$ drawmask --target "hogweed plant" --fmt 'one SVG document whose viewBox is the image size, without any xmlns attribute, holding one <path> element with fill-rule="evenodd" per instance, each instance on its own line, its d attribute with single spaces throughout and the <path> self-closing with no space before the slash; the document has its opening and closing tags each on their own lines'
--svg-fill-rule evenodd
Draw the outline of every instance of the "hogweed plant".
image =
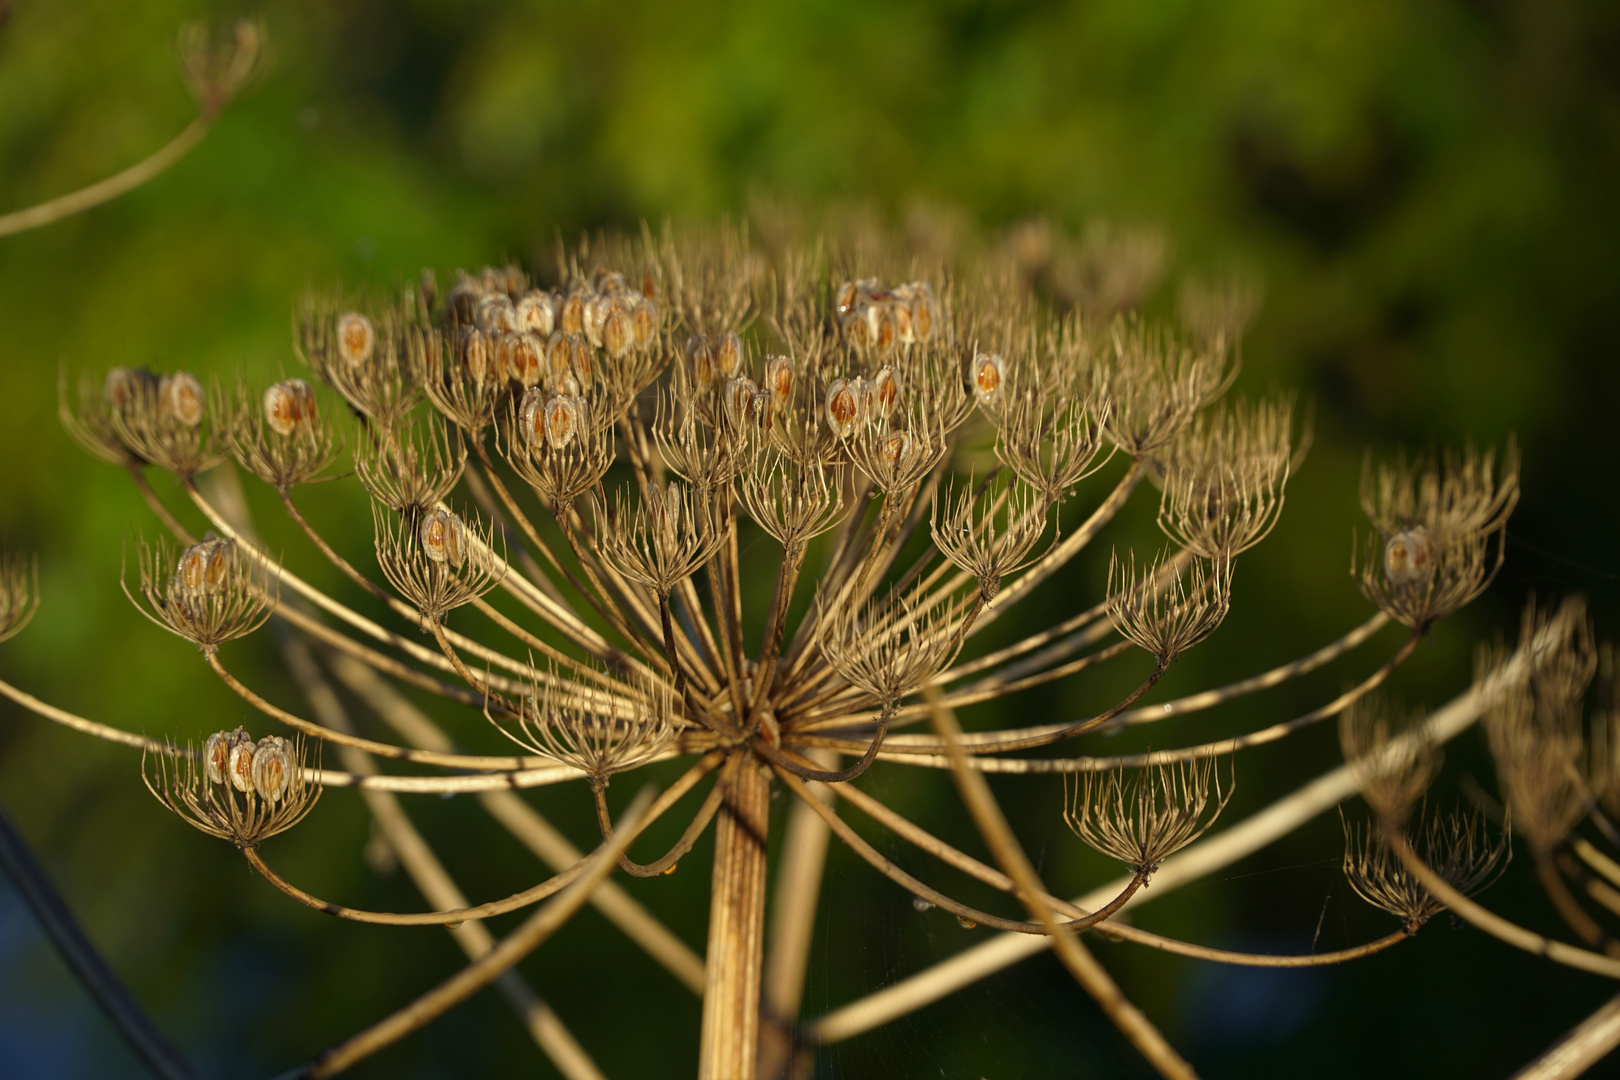
<svg viewBox="0 0 1620 1080">
<path fill-rule="evenodd" d="M 458 275 L 442 293 L 431 274 L 393 298 L 312 297 L 295 320 L 296 350 L 310 378 L 209 388 L 189 373 L 118 369 L 63 391 L 62 422 L 88 451 L 125 469 L 177 545 L 136 541 L 124 588 L 148 619 L 197 647 L 204 663 L 281 735 L 221 730 L 200 747 L 173 746 L 61 711 L 7 685 L 3 692 L 47 718 L 142 750 L 146 786 L 185 822 L 234 844 L 266 879 L 295 901 L 351 921 L 451 927 L 470 966 L 293 1073 L 332 1076 L 494 981 L 566 1076 L 599 1076 L 588 1052 L 512 967 L 590 901 L 703 1000 L 699 1076 L 802 1076 L 815 1046 L 865 1031 L 1037 948 L 1049 947 L 1160 1074 L 1185 1078 L 1193 1069 L 1121 993 L 1078 934 L 1089 927 L 1149 947 L 1223 963 L 1282 966 L 1336 963 L 1396 945 L 1499 874 L 1507 851 L 1477 817 L 1408 818 L 1430 775 L 1434 748 L 1487 709 L 1514 824 L 1555 880 L 1571 821 L 1592 809 L 1587 757 L 1557 707 L 1592 665 L 1529 679 L 1525 667 L 1580 619 L 1567 611 L 1532 626 L 1524 649 L 1482 659 L 1481 686 L 1437 714 L 1396 723 L 1374 695 L 1432 626 L 1480 594 L 1499 569 L 1519 471 L 1513 448 L 1369 466 L 1361 497 L 1372 527 L 1351 567 L 1374 612 L 1363 624 L 1295 661 L 1189 697 L 1147 703 L 1168 668 L 1222 625 L 1240 557 L 1274 529 L 1304 446 L 1291 399 L 1227 402 L 1253 297 L 1241 289 L 1187 289 L 1179 326 L 1134 311 L 1163 259 L 1151 237 L 1108 234 L 1033 250 L 1027 229 L 1009 247 L 932 265 L 885 241 L 755 247 L 739 229 L 607 240 L 558 256 L 558 284 L 542 289 L 512 266 Z M 1360 788 L 1378 812 L 1373 826 L 1351 828 L 1344 869 L 1357 892 L 1399 920 L 1387 937 L 1334 953 L 1277 957 L 1218 950 L 1153 934 L 1114 917 L 1152 881 L 1158 894 L 1288 831 Z M 798 1015 L 826 843 L 833 834 L 917 904 L 1027 941 L 991 956 L 981 950 L 809 1022 Z M 359 911 L 285 881 L 261 850 L 289 827 L 319 828 L 316 800 L 331 788 L 357 788 L 432 909 L 416 914 Z M 1358 648 L 1392 620 L 1411 632 L 1367 677 L 1307 714 L 1236 737 L 1148 753 L 1084 756 L 1081 739 L 1202 710 L 1300 677 Z M 401 798 L 469 792 L 557 873 L 508 899 L 469 903 L 408 820 Z M 983 773 L 1064 774 L 1065 819 L 1078 840 L 1122 864 L 1123 876 L 1072 902 L 1045 888 L 984 781 Z M 1066 569 L 1135 498 L 1156 499 L 1165 547 L 1112 555 L 1105 594 L 1070 606 L 1061 622 L 989 651 L 973 639 Z M 1242 826 L 1211 834 L 1233 791 L 1235 754 L 1340 716 L 1349 764 Z M 1143 668 L 1134 688 L 1094 716 L 964 731 L 955 713 L 1113 663 Z M 389 612 L 384 623 L 308 583 L 256 538 L 226 461 L 266 482 L 317 553 Z M 669 874 L 711 826 L 715 830 L 707 953 L 700 957 L 607 878 Z M 986 864 L 875 798 L 860 781 L 870 770 L 948 770 L 997 865 Z M 892 862 L 849 824 L 850 809 L 924 855 L 1012 897 L 994 912 L 964 902 Z M 310 715 L 280 707 L 243 682 L 224 647 L 269 622 Z M 371 536 L 322 536 L 298 509 L 298 489 L 329 478 L 370 503 Z M 594 853 L 576 851 L 519 794 L 552 784 L 577 784 L 604 837 Z M 0 574 L 0 635 L 19 630 L 35 605 L 31 565 L 11 560 Z M 213 532 L 196 538 L 145 481 L 147 468 L 170 471 Z M 766 864 L 772 785 L 791 791 L 772 905 Z M 640 768 L 675 759 L 685 768 L 663 792 L 622 803 Z M 357 735 L 333 680 L 390 726 L 398 743 Z M 668 814 L 686 822 L 669 850 L 631 854 L 641 831 Z M 454 736 L 411 704 L 405 689 L 463 707 Z M 523 923 L 497 942 L 479 919 L 533 907 Z M 1116 455 L 1130 462 L 1111 487 L 1090 479 Z M 764 566 L 774 581 L 769 594 L 745 588 Z"/>
</svg>

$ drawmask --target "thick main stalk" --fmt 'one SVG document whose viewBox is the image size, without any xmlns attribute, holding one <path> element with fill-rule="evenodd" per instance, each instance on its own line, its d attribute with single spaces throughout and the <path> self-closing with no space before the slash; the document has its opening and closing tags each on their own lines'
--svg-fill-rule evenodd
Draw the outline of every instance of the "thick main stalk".
<svg viewBox="0 0 1620 1080">
<path fill-rule="evenodd" d="M 769 807 L 768 778 L 750 752 L 740 750 L 721 780 L 729 786 L 717 821 L 700 1056 L 698 1075 L 702 1080 L 751 1080 L 755 1076 L 758 1047 L 766 885 L 766 843 Z"/>
</svg>

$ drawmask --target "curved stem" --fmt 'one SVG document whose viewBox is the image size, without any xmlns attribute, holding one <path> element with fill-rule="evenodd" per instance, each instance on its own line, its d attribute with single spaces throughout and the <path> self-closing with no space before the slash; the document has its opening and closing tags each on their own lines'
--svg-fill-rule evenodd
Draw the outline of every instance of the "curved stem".
<svg viewBox="0 0 1620 1080">
<path fill-rule="evenodd" d="M 719 809 L 725 793 L 725 777 L 721 776 L 676 844 L 663 856 L 648 864 L 635 863 L 623 852 L 619 857 L 619 866 L 633 876 L 651 878 L 671 872 L 697 841 Z M 605 787 L 594 783 L 592 787 L 600 830 L 605 840 L 612 836 L 614 828 L 605 799 Z M 724 755 L 722 751 L 712 751 L 693 767 L 704 771 L 693 777 L 693 783 L 702 775 L 720 765 Z"/>
<path fill-rule="evenodd" d="M 643 792 L 621 832 L 598 848 L 588 861 L 585 870 L 568 889 L 551 900 L 486 954 L 414 1002 L 317 1057 L 300 1073 L 311 1078 L 333 1076 L 433 1020 L 492 981 L 523 958 L 571 918 L 612 871 L 617 855 L 641 829 L 640 811 L 651 792 Z"/>
<path fill-rule="evenodd" d="M 169 142 L 145 159 L 105 179 L 73 192 L 34 206 L 0 216 L 0 236 L 5 236 L 50 224 L 116 198 L 148 182 L 184 157 L 201 141 L 211 128 L 217 114 L 203 113 L 194 119 Z"/>
<path fill-rule="evenodd" d="M 843 783 L 859 777 L 872 765 L 881 750 L 893 712 L 892 706 L 886 706 L 880 716 L 878 729 L 862 757 L 854 765 L 842 770 L 831 771 L 821 770 L 795 762 L 761 740 L 756 740 L 755 749 L 775 765 L 787 769 L 803 779 L 825 783 Z"/>
<path fill-rule="evenodd" d="M 1430 867 L 1412 848 L 1404 836 L 1397 830 L 1392 830 L 1385 836 L 1390 848 L 1404 865 L 1434 897 L 1466 921 L 1508 944 L 1527 952 L 1543 956 L 1560 964 L 1611 978 L 1620 979 L 1620 960 L 1553 940 L 1526 929 L 1490 911 L 1460 892 Z"/>
<path fill-rule="evenodd" d="M 238 680 L 223 666 L 216 652 L 209 651 L 202 654 L 209 665 L 231 689 L 263 713 L 311 736 L 341 745 L 350 746 L 378 756 L 433 765 L 470 769 L 518 770 L 544 763 L 546 759 L 450 754 L 414 750 L 342 733 L 304 719 L 268 702 Z"/>
</svg>

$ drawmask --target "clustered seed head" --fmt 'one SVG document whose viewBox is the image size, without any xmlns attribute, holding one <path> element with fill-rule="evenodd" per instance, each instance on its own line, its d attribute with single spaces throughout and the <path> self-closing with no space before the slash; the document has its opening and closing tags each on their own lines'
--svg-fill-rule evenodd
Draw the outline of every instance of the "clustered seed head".
<svg viewBox="0 0 1620 1080">
<path fill-rule="evenodd" d="M 67 402 L 65 375 L 60 389 L 59 415 L 70 434 L 85 448 L 103 460 L 126 466 L 153 463 L 187 479 L 215 465 L 221 458 L 216 418 L 223 408 L 209 405 L 202 383 L 193 375 L 185 371 L 159 375 L 142 368 L 114 368 L 104 377 L 98 394 L 92 381 L 81 381 L 77 415 Z"/>
<path fill-rule="evenodd" d="M 1235 786 L 1229 780 L 1223 792 L 1212 757 L 1193 761 L 1150 764 L 1128 778 L 1123 768 L 1082 773 L 1066 801 L 1064 817 L 1071 830 L 1090 847 L 1123 863 L 1140 875 L 1151 875 L 1166 858 L 1203 834 L 1212 825 L 1232 795 Z"/>
<path fill-rule="evenodd" d="M 1550 620 L 1532 606 L 1525 612 L 1520 647 L 1529 670 L 1527 678 L 1488 693 L 1483 720 L 1499 783 L 1515 825 L 1540 857 L 1554 850 L 1599 799 L 1610 793 L 1617 778 L 1611 749 L 1615 742 L 1615 713 L 1603 709 L 1592 720 L 1589 738 L 1584 703 L 1599 666 L 1599 653 L 1584 605 L 1576 601 L 1560 612 L 1563 630 L 1547 648 L 1529 652 L 1528 644 Z M 1479 650 L 1476 685 L 1484 682 L 1510 655 L 1503 646 Z"/>
<path fill-rule="evenodd" d="M 304 380 L 292 378 L 271 385 L 258 398 L 260 405 L 255 407 L 255 393 L 239 382 L 226 433 L 231 450 L 239 464 L 283 493 L 314 478 L 331 463 L 340 445 L 330 428 L 323 422 L 314 392 Z"/>
<path fill-rule="evenodd" d="M 1166 449 L 1163 456 L 1164 486 L 1158 520 L 1165 533 L 1190 551 L 1213 561 L 1225 561 L 1263 541 L 1279 519 L 1295 452 L 1292 442 L 1292 402 L 1286 399 L 1252 406 L 1243 403 L 1200 413 Z"/>
<path fill-rule="evenodd" d="M 890 594 L 859 605 L 846 602 L 821 616 L 830 625 L 822 647 L 830 663 L 842 678 L 868 695 L 885 710 L 892 711 L 901 699 L 925 686 L 954 659 L 962 644 L 958 623 L 953 620 L 949 601 L 924 607 L 908 596 Z"/>
<path fill-rule="evenodd" d="M 1454 889 L 1467 896 L 1477 895 L 1500 877 L 1511 860 L 1510 831 L 1504 828 L 1492 843 L 1482 814 L 1477 811 L 1465 814 L 1454 811 L 1446 815 L 1424 811 L 1416 824 L 1406 832 L 1406 840 L 1421 859 Z M 1344 820 L 1345 848 L 1342 867 L 1349 884 L 1363 899 L 1400 919 L 1408 933 L 1414 933 L 1430 918 L 1445 908 L 1391 851 L 1379 825 L 1357 825 Z"/>
<path fill-rule="evenodd" d="M 599 787 L 605 786 L 613 774 L 633 769 L 661 756 L 672 747 L 675 737 L 675 701 L 670 684 L 641 672 L 624 681 L 594 670 L 594 680 L 562 677 L 553 666 L 544 673 L 530 665 L 527 677 L 527 692 L 518 705 L 518 732 L 491 717 L 491 721 L 506 736 L 531 751 L 582 771 Z"/>
<path fill-rule="evenodd" d="M 165 540 L 151 546 L 142 540 L 138 546 L 139 600 L 125 581 L 124 592 L 149 619 L 173 633 L 193 642 L 206 652 L 212 652 L 221 643 L 247 635 L 263 624 L 279 601 L 279 575 L 259 558 L 244 556 L 233 539 L 209 534 L 200 542 L 187 546 L 176 556 Z"/>
<path fill-rule="evenodd" d="M 1448 454 L 1438 461 L 1425 459 L 1372 469 L 1370 458 L 1363 475 L 1361 502 L 1376 531 L 1367 541 L 1358 568 L 1353 547 L 1352 573 L 1358 576 L 1362 593 L 1394 619 L 1420 629 L 1470 603 L 1493 580 L 1505 557 L 1505 525 L 1518 500 L 1518 453 L 1510 441 L 1498 474 L 1494 451 L 1481 454 L 1470 448 L 1460 455 Z"/>
<path fill-rule="evenodd" d="M 667 597 L 673 588 L 710 560 L 724 536 L 702 517 L 707 513 L 707 504 L 678 482 L 672 481 L 665 486 L 650 482 L 641 503 L 632 512 L 622 493 L 618 497 L 610 520 L 605 502 L 596 503 L 597 531 L 604 555 L 621 573 L 643 585 L 656 596 Z"/>
<path fill-rule="evenodd" d="M 1112 554 L 1108 582 L 1108 613 L 1117 631 L 1165 664 L 1214 633 L 1230 608 L 1232 564 L 1228 562 L 1207 565 L 1196 557 L 1186 564 L 1160 553 L 1138 578 L 1132 550 L 1124 562 Z"/>
<path fill-rule="evenodd" d="M 977 579 L 981 594 L 987 602 L 997 595 L 1002 578 L 1030 564 L 1034 547 L 1045 532 L 1049 504 L 1033 489 L 1017 480 L 1005 481 L 995 478 L 977 487 L 971 478 L 935 498 L 931 523 L 933 542 L 945 558 Z"/>
<path fill-rule="evenodd" d="M 32 618 L 39 605 L 37 560 L 8 551 L 0 554 L 0 641 L 7 640 L 21 631 Z"/>
<path fill-rule="evenodd" d="M 1403 822 L 1429 786 L 1440 766 L 1439 750 L 1425 733 L 1423 713 L 1409 711 L 1376 690 L 1358 697 L 1340 715 L 1339 731 L 1342 753 L 1355 776 L 1364 799 L 1393 828 Z"/>
<path fill-rule="evenodd" d="M 251 848 L 300 822 L 320 797 L 319 764 L 313 771 L 305 767 L 305 747 L 301 737 L 290 740 L 272 734 L 255 742 L 243 727 L 209 735 L 200 754 L 188 747 L 184 750 L 171 746 L 155 755 L 143 755 L 142 774 L 149 791 L 185 821 L 209 835 L 229 840 L 241 848 Z"/>
<path fill-rule="evenodd" d="M 419 512 L 413 527 L 412 515 L 390 514 L 379 502 L 373 502 L 374 545 L 379 566 L 390 584 L 418 610 L 423 631 L 441 622 L 448 612 L 483 596 L 500 582 L 506 568 L 504 553 L 495 552 L 492 528 L 473 518 L 470 526 L 464 517 L 440 506 Z"/>
</svg>

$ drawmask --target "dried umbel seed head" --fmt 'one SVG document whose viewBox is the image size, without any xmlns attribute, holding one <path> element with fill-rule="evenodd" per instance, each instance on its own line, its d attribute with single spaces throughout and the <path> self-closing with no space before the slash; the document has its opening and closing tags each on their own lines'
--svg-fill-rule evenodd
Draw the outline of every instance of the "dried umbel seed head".
<svg viewBox="0 0 1620 1080">
<path fill-rule="evenodd" d="M 882 367 L 870 381 L 868 407 L 873 420 L 887 420 L 892 416 L 899 402 L 901 391 L 901 384 L 897 372 L 889 367 Z"/>
<path fill-rule="evenodd" d="M 239 743 L 252 742 L 244 727 L 239 727 L 233 731 L 220 731 L 209 736 L 205 744 L 203 755 L 203 763 L 206 777 L 210 783 L 223 784 L 229 782 L 231 752 Z"/>
<path fill-rule="evenodd" d="M 547 338 L 554 331 L 556 308 L 555 300 L 549 293 L 536 290 L 528 293 L 516 304 L 515 313 L 518 329 L 533 333 Z"/>
<path fill-rule="evenodd" d="M 205 398 L 202 386 L 198 379 L 188 372 L 181 371 L 164 377 L 160 389 L 160 406 L 164 414 L 186 427 L 195 428 L 200 424 L 204 414 Z"/>
<path fill-rule="evenodd" d="M 1409 712 L 1375 690 L 1355 700 L 1340 716 L 1340 738 L 1343 755 L 1358 783 L 1365 801 L 1387 822 L 1399 825 L 1423 796 L 1439 767 L 1439 751 L 1422 726 L 1423 715 Z"/>
<path fill-rule="evenodd" d="M 544 674 L 531 668 L 528 679 L 528 692 L 522 702 L 518 733 L 499 722 L 495 727 L 524 748 L 581 770 L 598 789 L 606 786 L 611 775 L 641 766 L 663 754 L 674 743 L 674 699 L 671 685 L 640 676 L 627 683 L 604 677 L 598 682 L 560 678 L 555 668 Z"/>
<path fill-rule="evenodd" d="M 138 545 L 139 594 L 132 590 L 127 580 L 121 584 L 127 596 L 150 620 L 210 652 L 221 643 L 248 634 L 263 624 L 278 601 L 278 584 L 275 573 L 259 555 L 251 562 L 238 557 L 235 541 L 211 536 L 187 549 L 179 556 L 165 543 Z"/>
<path fill-rule="evenodd" d="M 18 633 L 30 620 L 38 607 L 37 562 L 10 552 L 0 555 L 0 642 L 8 639 Z"/>
<path fill-rule="evenodd" d="M 244 729 L 212 735 L 201 755 L 171 747 L 152 756 L 143 755 L 142 770 L 144 784 L 162 803 L 196 829 L 248 849 L 298 823 L 320 797 L 319 771 L 305 769 L 303 742 L 271 736 L 255 744 Z"/>
<path fill-rule="evenodd" d="M 276 435 L 289 436 L 296 431 L 309 429 L 317 421 L 317 404 L 311 388 L 304 380 L 293 378 L 274 384 L 265 391 L 263 405 L 267 425 Z"/>
<path fill-rule="evenodd" d="M 581 399 L 571 395 L 559 394 L 547 399 L 544 414 L 544 426 L 547 445 L 554 451 L 562 451 L 573 441 L 583 427 L 584 409 Z"/>
<path fill-rule="evenodd" d="M 1157 657 L 1162 666 L 1215 632 L 1229 609 L 1233 567 L 1230 560 L 1207 565 L 1203 559 L 1192 558 L 1186 574 L 1177 560 L 1160 555 L 1137 577 L 1133 551 L 1125 564 L 1113 556 L 1110 563 L 1108 611 L 1112 623 L 1123 636 Z"/>
<path fill-rule="evenodd" d="M 250 738 L 245 738 L 232 745 L 227 758 L 226 776 L 231 786 L 242 792 L 250 792 L 254 790 L 252 775 L 256 746 Z"/>
<path fill-rule="evenodd" d="M 509 377 L 524 387 L 533 387 L 540 382 L 545 359 L 546 348 L 536 334 L 529 332 L 505 334 L 502 339 L 503 352 Z"/>
<path fill-rule="evenodd" d="M 982 407 L 991 408 L 998 404 L 1001 398 L 1004 379 L 1004 361 L 1000 355 L 993 353 L 980 353 L 973 359 L 972 378 L 974 394 Z"/>
<path fill-rule="evenodd" d="M 830 428 L 838 438 L 847 438 L 854 430 L 860 411 L 860 400 L 853 385 L 845 379 L 835 379 L 828 387 L 825 403 L 825 413 Z"/>
<path fill-rule="evenodd" d="M 1505 827 L 1492 842 L 1483 816 L 1477 812 L 1440 814 L 1425 808 L 1418 821 L 1404 831 L 1407 842 L 1418 856 L 1450 886 L 1466 896 L 1476 895 L 1496 881 L 1511 861 L 1510 832 Z M 1344 875 L 1361 898 L 1401 919 L 1410 934 L 1446 908 L 1419 882 L 1391 850 L 1382 830 L 1377 826 L 1343 823 L 1345 836 Z"/>
<path fill-rule="evenodd" d="M 219 594 L 226 588 L 235 556 L 235 542 L 228 538 L 221 538 L 210 535 L 202 541 L 189 546 L 181 553 L 175 575 L 175 591 L 183 595 L 199 597 Z"/>
<path fill-rule="evenodd" d="M 1066 802 L 1064 817 L 1071 830 L 1091 847 L 1128 865 L 1139 875 L 1150 875 L 1167 857 L 1196 839 L 1212 825 L 1230 799 L 1235 785 L 1229 780 L 1223 792 L 1213 758 L 1192 761 L 1150 764 L 1127 780 L 1123 769 L 1083 773 Z"/>
<path fill-rule="evenodd" d="M 765 368 L 764 387 L 771 395 L 777 410 L 785 409 L 791 402 L 794 387 L 795 375 L 793 364 L 789 358 L 782 356 L 773 356 L 768 359 Z"/>
<path fill-rule="evenodd" d="M 260 740 L 254 750 L 250 771 L 253 787 L 259 797 L 270 803 L 278 802 L 287 790 L 291 781 L 294 765 L 290 747 L 287 739 L 277 736 L 267 736 Z"/>
<path fill-rule="evenodd" d="M 631 315 L 620 306 L 616 305 L 604 320 L 601 333 L 602 345 L 609 355 L 617 359 L 627 354 L 635 343 L 635 329 Z"/>
<path fill-rule="evenodd" d="M 418 533 L 421 549 L 428 559 L 435 563 L 459 567 L 465 562 L 467 551 L 467 541 L 465 527 L 457 515 L 445 509 L 433 509 L 425 513 L 418 528 Z"/>
<path fill-rule="evenodd" d="M 340 358 L 351 367 L 362 365 L 370 359 L 375 346 L 376 334 L 371 320 L 363 314 L 351 311 L 340 316 L 337 321 L 337 347 Z"/>
<path fill-rule="evenodd" d="M 1426 580 L 1432 577 L 1435 568 L 1436 546 L 1425 527 L 1420 525 L 1391 536 L 1385 543 L 1383 558 L 1384 577 L 1393 585 L 1405 585 Z"/>
<path fill-rule="evenodd" d="M 866 307 L 870 343 L 880 355 L 889 355 L 900 342 L 900 333 L 895 316 L 895 307 L 889 303 L 876 303 Z"/>
</svg>

